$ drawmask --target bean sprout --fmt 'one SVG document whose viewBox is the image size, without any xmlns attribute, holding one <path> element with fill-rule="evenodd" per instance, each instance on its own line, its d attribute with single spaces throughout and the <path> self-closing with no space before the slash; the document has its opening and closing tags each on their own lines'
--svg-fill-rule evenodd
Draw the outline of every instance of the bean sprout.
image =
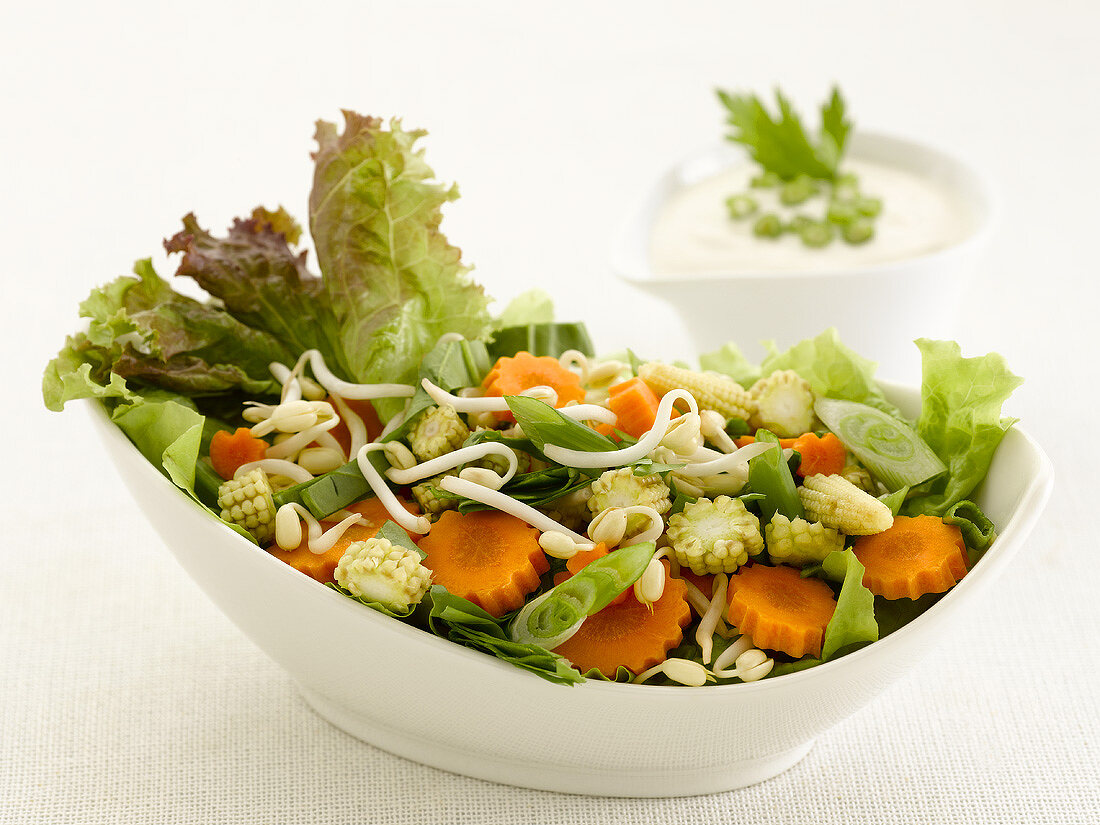
<svg viewBox="0 0 1100 825">
<path fill-rule="evenodd" d="M 286 458 L 296 453 L 318 438 L 320 434 L 325 433 L 339 424 L 339 418 L 333 417 L 295 434 L 284 441 L 278 442 L 266 450 L 266 458 Z"/>
<path fill-rule="evenodd" d="M 700 616 L 705 615 L 710 606 L 711 600 L 704 595 L 692 582 L 686 579 L 682 579 L 687 588 L 686 594 L 689 604 L 696 612 Z"/>
<path fill-rule="evenodd" d="M 506 400 L 503 396 L 496 396 L 465 398 L 450 393 L 425 378 L 420 384 L 437 405 L 451 405 L 456 412 L 465 413 L 500 412 L 508 411 L 509 407 Z M 539 398 L 552 405 L 557 403 L 557 392 L 550 387 L 540 385 L 523 391 L 519 395 Z"/>
<path fill-rule="evenodd" d="M 720 413 L 712 410 L 704 410 L 700 412 L 701 422 L 701 431 L 705 438 L 714 444 L 724 453 L 734 453 L 738 448 L 734 441 L 724 429 L 726 421 Z"/>
<path fill-rule="evenodd" d="M 593 549 L 594 545 L 587 542 L 583 544 L 578 543 L 563 533 L 556 531 L 542 533 L 539 538 L 539 545 L 548 556 L 559 559 L 568 560 L 579 552 Z"/>
<path fill-rule="evenodd" d="M 303 352 L 295 368 L 307 361 L 318 381 L 331 395 L 339 396 L 345 399 L 370 400 L 383 398 L 410 397 L 415 394 L 415 386 L 403 384 L 364 384 L 347 382 L 336 377 L 327 367 L 321 353 L 314 348 Z"/>
<path fill-rule="evenodd" d="M 634 515 L 639 515 L 648 519 L 648 524 L 645 530 L 630 537 L 622 546 L 627 546 L 647 542 L 654 542 L 664 533 L 664 522 L 662 516 L 652 507 L 640 505 L 634 505 L 622 509 L 627 516 Z"/>
<path fill-rule="evenodd" d="M 731 453 L 710 461 L 690 463 L 678 471 L 681 475 L 697 477 L 718 475 L 745 464 L 750 460 L 775 447 L 774 443 L 764 442 L 755 442 Z"/>
<path fill-rule="evenodd" d="M 739 656 L 755 647 L 751 637 L 747 634 L 743 634 L 718 656 L 713 664 L 713 668 L 716 673 L 724 678 L 724 676 L 721 672 L 735 661 Z"/>
<path fill-rule="evenodd" d="M 498 455 L 507 459 L 509 464 L 508 470 L 501 480 L 502 485 L 512 479 L 518 468 L 518 461 L 515 451 L 503 444 L 492 442 L 488 442 L 458 449 L 407 469 L 392 468 L 386 471 L 386 476 L 394 483 L 400 485 L 408 485 L 451 469 L 466 463 L 484 458 L 490 455 Z"/>
<path fill-rule="evenodd" d="M 559 408 L 558 412 L 574 420 L 582 421 L 593 420 L 614 426 L 618 420 L 617 415 L 612 411 L 598 404 L 574 404 Z"/>
<path fill-rule="evenodd" d="M 234 478 L 238 479 L 243 475 L 257 468 L 261 469 L 270 476 L 275 475 L 285 476 L 295 483 L 301 483 L 312 480 L 313 474 L 296 463 L 282 459 L 267 458 L 247 463 L 242 465 L 235 471 Z"/>
<path fill-rule="evenodd" d="M 704 666 L 691 660 L 673 657 L 669 658 L 638 675 L 631 681 L 636 684 L 640 684 L 661 672 L 671 680 L 690 687 L 699 687 L 705 685 L 709 678 L 712 678 Z"/>
<path fill-rule="evenodd" d="M 366 426 L 362 418 L 353 411 L 343 398 L 338 395 L 333 395 L 333 401 L 341 419 L 347 427 L 350 441 L 349 456 L 355 455 L 362 446 L 368 442 Z"/>
<path fill-rule="evenodd" d="M 331 549 L 345 532 L 355 523 L 366 523 L 362 516 L 354 513 L 350 514 L 337 524 L 324 531 L 320 523 L 307 508 L 298 503 L 290 502 L 279 508 L 276 513 L 276 543 L 281 549 L 290 550 L 300 546 L 302 539 L 301 519 L 305 521 L 308 527 L 308 549 L 313 553 L 319 555 Z"/>
<path fill-rule="evenodd" d="M 713 595 L 707 610 L 701 618 L 696 633 L 696 640 L 702 651 L 702 660 L 704 664 L 710 664 L 713 646 L 713 636 L 725 606 L 727 586 L 727 575 L 719 573 L 715 575 L 713 581 Z"/>
<path fill-rule="evenodd" d="M 545 456 L 556 463 L 577 468 L 603 468 L 630 464 L 645 457 L 657 447 L 664 436 L 669 426 L 674 403 L 679 399 L 687 402 L 692 412 L 698 413 L 698 406 L 693 396 L 685 390 L 675 389 L 665 394 L 661 400 L 656 414 L 654 426 L 634 445 L 625 449 L 596 452 L 567 449 L 550 443 L 545 444 L 543 451 Z"/>
<path fill-rule="evenodd" d="M 410 532 L 421 534 L 427 534 L 432 526 L 430 520 L 423 516 L 415 516 L 405 509 L 378 472 L 370 462 L 369 453 L 384 450 L 384 445 L 376 442 L 362 446 L 355 456 L 360 471 L 376 496 L 396 523 Z"/>
<path fill-rule="evenodd" d="M 440 480 L 438 487 L 448 492 L 465 497 L 515 516 L 539 530 L 543 532 L 561 532 L 580 544 L 588 544 L 587 539 L 562 525 L 535 509 L 503 493 L 489 489 L 475 483 L 452 476 L 446 476 Z"/>
</svg>

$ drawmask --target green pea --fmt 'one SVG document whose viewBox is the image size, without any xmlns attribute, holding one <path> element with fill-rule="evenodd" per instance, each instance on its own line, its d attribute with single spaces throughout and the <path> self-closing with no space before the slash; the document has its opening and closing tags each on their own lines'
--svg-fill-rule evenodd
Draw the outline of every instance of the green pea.
<svg viewBox="0 0 1100 825">
<path fill-rule="evenodd" d="M 783 227 L 782 222 L 777 214 L 773 213 L 766 213 L 758 218 L 754 223 L 753 228 L 753 232 L 757 237 L 776 238 L 781 236 L 783 232 Z"/>
<path fill-rule="evenodd" d="M 841 225 L 848 225 L 859 217 L 857 209 L 851 202 L 834 200 L 830 202 L 827 212 L 827 220 L 831 223 Z"/>
<path fill-rule="evenodd" d="M 870 240 L 874 234 L 874 226 L 872 221 L 867 218 L 858 218 L 843 228 L 843 237 L 845 241 L 851 244 L 861 244 Z"/>
<path fill-rule="evenodd" d="M 805 228 L 816 223 L 815 219 L 805 214 L 796 214 L 787 225 L 787 229 L 792 232 L 799 233 Z"/>
<path fill-rule="evenodd" d="M 728 211 L 730 219 L 739 220 L 745 218 L 757 211 L 759 204 L 750 194 L 738 194 L 728 197 L 725 202 Z"/>
<path fill-rule="evenodd" d="M 816 248 L 825 246 L 832 242 L 835 236 L 835 229 L 832 224 L 825 222 L 815 222 L 806 226 L 799 230 L 799 234 L 803 243 L 807 246 Z"/>
<path fill-rule="evenodd" d="M 817 193 L 818 188 L 815 182 L 807 176 L 801 175 L 796 178 L 783 184 L 780 190 L 780 201 L 785 205 L 791 206 L 801 204 Z"/>
<path fill-rule="evenodd" d="M 873 197 L 860 197 L 856 204 L 856 208 L 859 214 L 868 217 L 876 217 L 881 213 L 883 205 L 881 198 Z"/>
<path fill-rule="evenodd" d="M 772 188 L 778 186 L 782 181 L 774 171 L 766 171 L 761 174 L 753 177 L 750 182 L 750 186 L 754 188 Z"/>
</svg>

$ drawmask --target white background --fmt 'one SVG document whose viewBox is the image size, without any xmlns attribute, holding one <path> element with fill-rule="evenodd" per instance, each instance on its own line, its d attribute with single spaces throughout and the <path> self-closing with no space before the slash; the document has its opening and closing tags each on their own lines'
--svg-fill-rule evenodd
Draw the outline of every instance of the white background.
<svg viewBox="0 0 1100 825">
<path fill-rule="evenodd" d="M 0 596 L 0 822 L 553 821 L 713 821 L 1080 822 L 1100 820 L 1096 526 L 1097 280 L 1100 13 L 1089 2 L 834 2 L 826 3 L 328 3 L 313 10 L 292 4 L 184 3 L 6 4 L 0 14 L 0 258 L 3 268 L 3 346 L 15 395 L 3 408 L 8 464 L 2 483 L 6 525 Z M 592 801 L 502 788 L 411 765 L 341 735 L 308 713 L 280 672 L 213 609 L 175 566 L 108 469 L 80 412 L 42 412 L 37 386 L 44 364 L 76 324 L 76 305 L 91 288 L 127 271 L 134 258 L 152 255 L 169 274 L 159 243 L 191 209 L 213 230 L 261 202 L 305 217 L 314 119 L 337 120 L 342 106 L 428 128 L 427 157 L 442 179 L 459 181 L 463 198 L 448 209 L 444 227 L 489 292 L 505 300 L 536 284 L 553 291 L 561 318 L 586 318 L 603 350 L 657 341 L 668 354 L 687 354 L 684 332 L 660 305 L 611 278 L 607 264 L 608 236 L 651 178 L 679 156 L 717 140 L 723 127 L 714 86 L 765 91 L 778 84 L 808 111 L 839 81 L 860 127 L 927 140 L 981 166 L 997 187 L 1003 213 L 957 334 L 968 355 L 998 349 L 1027 381 L 1009 405 L 1054 458 L 1059 484 L 1042 526 L 1003 583 L 911 678 L 823 738 L 805 761 L 782 777 L 747 791 L 686 802 Z"/>
</svg>

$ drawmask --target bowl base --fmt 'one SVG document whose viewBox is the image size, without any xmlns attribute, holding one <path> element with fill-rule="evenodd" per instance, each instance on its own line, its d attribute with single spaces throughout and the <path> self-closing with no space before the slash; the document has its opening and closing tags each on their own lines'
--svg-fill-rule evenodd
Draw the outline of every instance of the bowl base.
<svg viewBox="0 0 1100 825">
<path fill-rule="evenodd" d="M 761 758 L 730 763 L 721 766 L 682 770 L 627 770 L 575 768 L 549 762 L 519 761 L 417 739 L 355 712 L 302 685 L 298 685 L 304 700 L 318 715 L 344 732 L 392 754 L 442 770 L 492 782 L 526 788 L 572 794 L 611 797 L 676 797 L 702 795 L 739 789 L 771 778 L 792 767 L 808 754 L 814 744 L 812 740 L 791 750 Z"/>
</svg>

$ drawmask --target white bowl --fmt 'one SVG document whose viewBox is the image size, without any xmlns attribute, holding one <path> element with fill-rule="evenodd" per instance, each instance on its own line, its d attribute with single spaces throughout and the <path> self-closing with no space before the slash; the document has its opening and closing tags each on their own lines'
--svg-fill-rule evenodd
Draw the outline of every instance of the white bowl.
<svg viewBox="0 0 1100 825">
<path fill-rule="evenodd" d="M 654 224 L 663 206 L 678 191 L 748 159 L 742 147 L 726 143 L 689 156 L 659 178 L 626 221 L 611 247 L 611 265 L 618 276 L 665 301 L 679 314 L 697 352 L 709 352 L 734 339 L 754 361 L 764 353 L 758 342 L 773 338 L 781 349 L 835 325 L 843 340 L 858 352 L 875 353 L 880 375 L 903 380 L 919 380 L 919 354 L 911 342 L 918 337 L 957 337 L 953 332 L 961 301 L 991 229 L 994 211 L 990 189 L 977 171 L 941 151 L 920 143 L 870 132 L 854 132 L 847 157 L 893 167 L 937 183 L 954 195 L 969 218 L 969 230 L 958 241 L 938 251 L 895 261 L 808 272 L 729 271 L 696 275 L 657 275 L 650 266 L 650 243 Z"/>
<path fill-rule="evenodd" d="M 306 701 L 324 718 L 345 731 L 394 754 L 449 771 L 508 784 L 569 793 L 645 797 L 694 795 L 734 789 L 766 779 L 794 765 L 809 751 L 816 736 L 853 713 L 919 661 L 920 656 L 945 637 L 957 614 L 987 586 L 1018 550 L 1040 516 L 1052 486 L 1052 469 L 1042 449 L 1023 431 L 1013 427 L 1002 443 L 977 500 L 999 528 L 999 538 L 969 574 L 921 617 L 879 642 L 816 668 L 754 683 L 688 688 L 589 682 L 573 687 L 556 684 L 373 611 L 312 580 L 246 540 L 204 512 L 150 464 L 92 401 L 93 420 L 109 455 L 139 505 L 178 560 L 211 600 L 295 681 Z M 885 384 L 889 397 L 913 415 L 920 401 L 917 391 Z M 966 626 L 956 622 L 951 634 L 967 633 Z"/>
</svg>

